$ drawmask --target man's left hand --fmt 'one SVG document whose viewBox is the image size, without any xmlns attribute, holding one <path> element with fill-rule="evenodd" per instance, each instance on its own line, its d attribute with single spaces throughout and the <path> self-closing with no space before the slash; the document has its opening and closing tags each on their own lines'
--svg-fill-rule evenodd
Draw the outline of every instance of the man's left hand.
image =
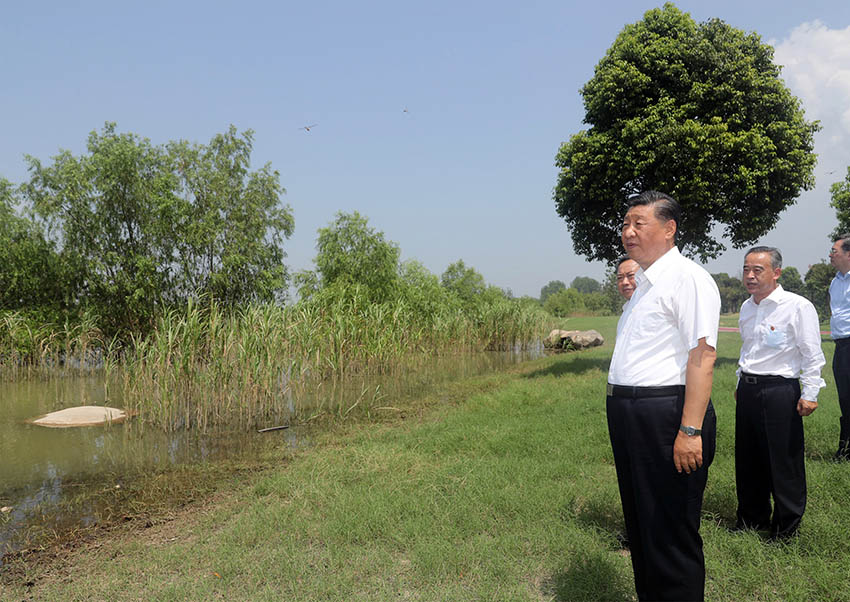
<svg viewBox="0 0 850 602">
<path fill-rule="evenodd" d="M 810 415 L 813 411 L 817 409 L 818 405 L 817 401 L 810 401 L 800 398 L 797 405 L 797 410 L 800 416 L 806 416 Z"/>
<path fill-rule="evenodd" d="M 689 436 L 679 431 L 675 440 L 673 450 L 673 457 L 676 470 L 680 473 L 684 472 L 688 474 L 702 466 L 703 462 L 702 451 L 702 437 L 698 435 L 696 436 Z"/>
</svg>

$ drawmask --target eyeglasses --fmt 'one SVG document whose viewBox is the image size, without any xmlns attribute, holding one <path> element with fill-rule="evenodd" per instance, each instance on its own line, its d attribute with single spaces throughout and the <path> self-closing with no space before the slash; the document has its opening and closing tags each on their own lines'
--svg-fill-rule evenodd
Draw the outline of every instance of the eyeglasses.
<svg viewBox="0 0 850 602">
<path fill-rule="evenodd" d="M 834 255 L 834 254 L 838 253 L 838 250 L 833 248 L 831 248 L 829 252 L 829 255 Z"/>
</svg>

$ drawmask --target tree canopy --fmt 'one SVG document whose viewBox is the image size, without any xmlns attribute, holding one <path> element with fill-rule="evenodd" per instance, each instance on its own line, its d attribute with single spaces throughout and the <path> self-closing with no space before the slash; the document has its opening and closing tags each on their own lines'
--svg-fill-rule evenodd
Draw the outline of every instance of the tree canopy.
<svg viewBox="0 0 850 602">
<path fill-rule="evenodd" d="M 836 273 L 835 269 L 829 264 L 825 262 L 820 262 L 810 266 L 805 276 L 804 295 L 812 302 L 816 309 L 821 320 L 828 319 L 830 314 L 829 299 L 829 286 Z"/>
<path fill-rule="evenodd" d="M 44 317 L 67 308 L 72 301 L 67 293 L 74 288 L 69 281 L 73 276 L 60 255 L 56 253 L 54 245 L 45 237 L 43 232 L 34 221 L 21 216 L 15 211 L 16 193 L 11 183 L 0 177 L 0 309 L 35 311 Z"/>
<path fill-rule="evenodd" d="M 256 171 L 249 171 L 253 132 L 249 130 L 240 135 L 232 125 L 226 133 L 215 136 L 207 146 L 180 141 L 158 146 L 132 133 L 117 133 L 115 123 L 107 123 L 101 132 L 90 133 L 86 153 L 79 156 L 62 150 L 48 166 L 35 157 L 26 156 L 32 178 L 20 188 L 22 195 L 46 223 L 63 255 L 79 269 L 79 289 L 72 294 L 99 313 L 108 332 L 145 331 L 158 311 L 201 294 L 227 304 L 270 299 L 286 290 L 287 280 L 282 241 L 293 233 L 294 223 L 290 207 L 282 205 L 279 175 L 268 164 Z"/>
<path fill-rule="evenodd" d="M 834 238 L 850 231 L 850 167 L 848 167 L 846 176 L 843 181 L 837 182 L 832 184 L 830 189 L 831 195 L 831 206 L 836 209 L 838 225 L 832 234 Z"/>
<path fill-rule="evenodd" d="M 368 218 L 355 211 L 351 213 L 338 212 L 334 221 L 325 228 L 319 228 L 317 243 L 316 272 L 301 272 L 296 279 L 302 297 L 309 296 L 312 291 L 336 285 L 358 284 L 363 287 L 371 301 L 383 301 L 390 297 L 399 278 L 399 267 L 400 249 L 395 242 L 386 240 L 383 232 L 377 231 L 368 225 Z"/>
<path fill-rule="evenodd" d="M 541 304 L 545 302 L 549 296 L 567 288 L 564 282 L 557 280 L 552 280 L 548 284 L 541 288 L 539 300 Z"/>
<path fill-rule="evenodd" d="M 574 288 L 569 288 L 557 292 L 549 296 L 544 304 L 544 309 L 551 314 L 557 317 L 566 317 L 576 313 L 580 313 L 586 310 L 584 302 L 584 295 Z"/>
<path fill-rule="evenodd" d="M 570 287 L 575 289 L 582 293 L 594 293 L 599 292 L 603 289 L 601 283 L 590 277 L 578 276 L 571 281 Z"/>
<path fill-rule="evenodd" d="M 725 273 L 711 274 L 717 285 L 721 300 L 721 313 L 735 313 L 739 311 L 742 304 L 750 295 L 743 283 L 740 277 L 733 277 Z"/>
<path fill-rule="evenodd" d="M 801 276 L 798 270 L 794 266 L 782 267 L 781 275 L 777 283 L 782 286 L 784 290 L 797 294 L 804 295 L 804 284 Z"/>
<path fill-rule="evenodd" d="M 813 135 L 820 127 L 817 122 L 807 122 L 799 103 L 780 79 L 780 67 L 773 63 L 773 49 L 753 33 L 745 33 L 717 19 L 698 24 L 670 3 L 646 13 L 642 21 L 625 27 L 595 69 L 592 79 L 581 89 L 589 128 L 576 134 L 561 146 L 555 161 L 560 170 L 554 194 L 556 209 L 571 231 L 575 253 L 612 263 L 621 252 L 620 225 L 629 196 L 651 188 L 672 194 L 684 208 L 678 238 L 680 249 L 703 260 L 717 256 L 726 247 L 711 235 L 713 225 L 724 224 L 724 234 L 737 249 L 752 243 L 772 228 L 783 210 L 794 203 L 801 190 L 814 187 Z"/>
<path fill-rule="evenodd" d="M 454 292 L 461 299 L 465 301 L 470 301 L 481 295 L 488 289 L 483 275 L 472 267 L 466 265 L 461 258 L 458 261 L 448 266 L 441 276 L 441 282 L 444 287 Z"/>
</svg>

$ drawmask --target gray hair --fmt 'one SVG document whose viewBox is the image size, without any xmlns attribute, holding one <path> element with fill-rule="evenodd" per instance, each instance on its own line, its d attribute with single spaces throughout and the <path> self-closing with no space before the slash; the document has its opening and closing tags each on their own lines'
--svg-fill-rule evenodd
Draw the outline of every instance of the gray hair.
<svg viewBox="0 0 850 602">
<path fill-rule="evenodd" d="M 835 239 L 836 242 L 841 241 L 841 245 L 842 251 L 846 252 L 850 251 L 850 233 L 845 232 L 838 235 Z"/>
<path fill-rule="evenodd" d="M 782 256 L 780 250 L 774 247 L 764 246 L 756 246 L 748 250 L 745 255 L 745 258 L 751 254 L 756 253 L 766 253 L 770 255 L 772 269 L 782 268 Z"/>
</svg>

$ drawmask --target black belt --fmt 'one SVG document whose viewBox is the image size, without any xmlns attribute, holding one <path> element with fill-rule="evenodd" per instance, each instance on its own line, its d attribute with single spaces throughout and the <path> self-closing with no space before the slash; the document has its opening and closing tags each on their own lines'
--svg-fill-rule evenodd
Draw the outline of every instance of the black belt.
<svg viewBox="0 0 850 602">
<path fill-rule="evenodd" d="M 741 382 L 753 385 L 761 384 L 778 383 L 789 381 L 795 381 L 799 379 L 788 378 L 776 375 L 757 375 L 745 373 L 741 373 L 740 378 Z"/>
<path fill-rule="evenodd" d="M 844 338 L 840 338 L 834 339 L 836 345 L 839 346 L 843 346 L 849 344 L 850 344 L 850 337 L 842 337 Z"/>
<path fill-rule="evenodd" d="M 685 389 L 684 385 L 656 386 L 658 387 L 640 386 L 632 386 L 614 385 L 609 383 L 607 386 L 607 395 L 612 397 L 633 398 L 661 397 L 678 395 Z"/>
</svg>

